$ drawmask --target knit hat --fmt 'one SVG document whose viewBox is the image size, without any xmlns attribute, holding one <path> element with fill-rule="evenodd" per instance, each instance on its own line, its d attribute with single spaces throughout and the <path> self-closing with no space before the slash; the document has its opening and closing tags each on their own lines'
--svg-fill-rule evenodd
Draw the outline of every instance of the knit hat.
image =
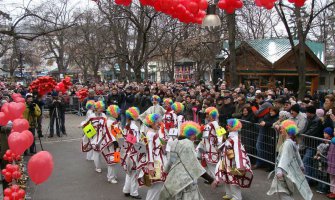
<svg viewBox="0 0 335 200">
<path fill-rule="evenodd" d="M 295 111 L 293 112 L 299 113 L 300 112 L 300 108 L 299 104 L 295 104 L 291 107 L 291 111 Z"/>
<path fill-rule="evenodd" d="M 316 111 L 316 115 L 319 117 L 324 117 L 324 110 L 322 109 L 317 109 Z"/>
<path fill-rule="evenodd" d="M 331 137 L 335 136 L 334 135 L 334 130 L 332 128 L 328 127 L 323 130 L 323 132 L 327 134 Z"/>
<path fill-rule="evenodd" d="M 194 135 L 199 135 L 201 133 L 200 129 L 200 125 L 195 122 L 191 121 L 184 121 L 186 122 L 182 123 L 181 127 L 180 136 L 187 138 L 189 138 Z"/>
<path fill-rule="evenodd" d="M 316 108 L 313 106 L 307 106 L 306 109 L 306 113 L 316 114 Z"/>
<path fill-rule="evenodd" d="M 228 119 L 227 121 L 227 125 L 231 131 L 237 131 L 241 130 L 242 126 L 242 124 L 238 119 L 234 118 L 232 119 Z"/>
<path fill-rule="evenodd" d="M 179 102 L 174 102 L 176 103 L 173 103 L 171 107 L 174 111 L 176 114 L 182 113 L 184 110 L 184 105 L 183 104 Z"/>
<path fill-rule="evenodd" d="M 107 108 L 106 113 L 107 115 L 113 117 L 113 118 L 117 118 L 120 113 L 120 109 L 119 106 L 115 105 L 111 105 Z"/>
<path fill-rule="evenodd" d="M 205 113 L 212 117 L 213 119 L 217 119 L 219 115 L 218 110 L 214 107 L 208 107 L 205 111 Z"/>
<path fill-rule="evenodd" d="M 291 120 L 286 120 L 281 123 L 281 127 L 285 129 L 285 130 L 289 136 L 296 136 L 294 135 L 298 134 L 298 130 L 297 126 L 295 122 Z"/>
<path fill-rule="evenodd" d="M 143 122 L 146 126 L 150 127 L 154 124 L 160 121 L 161 117 L 159 114 L 153 113 L 155 114 L 148 114 Z"/>
<path fill-rule="evenodd" d="M 137 107 L 130 107 L 127 111 L 126 109 L 125 115 L 126 113 L 126 118 L 129 119 L 133 120 L 137 120 L 139 116 L 140 111 L 139 110 Z"/>
<path fill-rule="evenodd" d="M 87 110 L 92 109 L 93 109 L 95 105 L 95 101 L 93 100 L 88 100 L 85 106 Z"/>
</svg>

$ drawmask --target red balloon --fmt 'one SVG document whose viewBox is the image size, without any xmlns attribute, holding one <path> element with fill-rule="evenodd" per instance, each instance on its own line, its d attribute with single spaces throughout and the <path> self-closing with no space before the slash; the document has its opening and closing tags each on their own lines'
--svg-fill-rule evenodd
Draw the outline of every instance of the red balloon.
<svg viewBox="0 0 335 200">
<path fill-rule="evenodd" d="M 193 1 L 190 1 L 187 6 L 188 10 L 193 14 L 197 14 L 199 10 L 199 7 L 197 3 Z"/>
<path fill-rule="evenodd" d="M 28 142 L 29 146 L 28 144 L 29 147 L 33 144 L 34 138 L 33 134 L 28 130 L 25 130 L 24 132 L 23 130 L 21 134 L 23 134 L 27 135 L 28 139 Z"/>
<path fill-rule="evenodd" d="M 13 120 L 21 117 L 23 113 L 24 112 L 20 109 L 23 109 L 18 105 L 23 103 L 10 102 L 8 106 L 8 113 L 5 112 L 6 116 L 7 114 L 8 119 L 12 120 L 13 122 Z"/>
<path fill-rule="evenodd" d="M 20 179 L 21 177 L 21 173 L 19 171 L 15 171 L 14 173 L 13 171 L 12 177 L 15 179 Z"/>
<path fill-rule="evenodd" d="M 6 114 L 4 112 L 0 112 L 0 126 L 6 126 L 9 120 L 7 118 Z"/>
<path fill-rule="evenodd" d="M 13 200 L 19 200 L 19 194 L 17 192 L 13 192 L 11 196 Z"/>
<path fill-rule="evenodd" d="M 12 99 L 14 99 L 18 97 L 22 97 L 23 96 L 19 93 L 15 93 L 11 95 Z"/>
<path fill-rule="evenodd" d="M 206 10 L 208 6 L 208 4 L 207 0 L 200 0 L 199 3 L 199 9 L 204 10 Z"/>
<path fill-rule="evenodd" d="M 25 99 L 21 97 L 16 97 L 18 98 L 13 99 L 16 103 L 23 102 L 21 103 L 25 103 Z"/>
<path fill-rule="evenodd" d="M 26 194 L 24 190 L 22 189 L 21 188 L 18 192 L 20 198 L 24 198 Z"/>
<path fill-rule="evenodd" d="M 39 152 L 33 156 L 32 156 L 28 162 L 28 172 L 29 176 L 34 183 L 36 184 L 40 184 L 44 182 L 49 178 L 52 173 L 54 165 L 52 156 L 49 152 L 45 151 L 41 151 Z"/>
<path fill-rule="evenodd" d="M 3 174 L 1 175 L 5 175 L 7 172 L 7 170 L 6 169 L 2 169 L 1 173 Z"/>
<path fill-rule="evenodd" d="M 27 148 L 29 147 L 29 139 L 27 135 L 26 134 L 22 134 L 18 132 L 13 132 L 9 135 L 8 140 L 8 144 L 11 151 L 17 155 L 22 155 Z"/>
<path fill-rule="evenodd" d="M 7 196 L 11 196 L 12 192 L 13 191 L 9 188 L 6 188 L 4 191 L 4 195 Z"/>
<path fill-rule="evenodd" d="M 4 112 L 6 114 L 10 113 L 9 112 L 8 108 L 9 104 L 8 102 L 7 102 L 3 104 L 1 108 L 1 112 Z"/>
<path fill-rule="evenodd" d="M 17 192 L 21 189 L 20 188 L 18 185 L 12 185 L 11 188 L 12 191 Z"/>
<path fill-rule="evenodd" d="M 13 121 L 13 125 L 12 130 L 14 132 L 22 132 L 29 129 L 29 122 L 25 119 L 16 119 Z"/>
</svg>

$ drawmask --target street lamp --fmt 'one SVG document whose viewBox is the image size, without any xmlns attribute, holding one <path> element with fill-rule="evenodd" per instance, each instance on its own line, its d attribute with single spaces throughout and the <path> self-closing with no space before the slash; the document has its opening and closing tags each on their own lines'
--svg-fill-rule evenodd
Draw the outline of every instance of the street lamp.
<svg viewBox="0 0 335 200">
<path fill-rule="evenodd" d="M 331 72 L 333 72 L 335 68 L 335 66 L 333 65 L 327 65 L 326 69 L 329 73 L 329 85 L 328 83 L 329 90 L 330 92 L 331 78 Z"/>
<path fill-rule="evenodd" d="M 204 19 L 203 20 L 202 24 L 202 28 L 211 27 L 216 27 L 221 25 L 221 22 L 219 17 L 216 13 L 216 4 L 209 4 L 207 9 L 207 13 Z"/>
</svg>

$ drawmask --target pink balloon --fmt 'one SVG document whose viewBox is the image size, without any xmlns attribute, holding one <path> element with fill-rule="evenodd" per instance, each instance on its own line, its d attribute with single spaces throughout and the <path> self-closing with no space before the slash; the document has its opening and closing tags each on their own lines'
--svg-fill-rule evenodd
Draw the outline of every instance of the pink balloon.
<svg viewBox="0 0 335 200">
<path fill-rule="evenodd" d="M 32 181 L 36 184 L 40 184 L 44 182 L 49 178 L 52 173 L 54 167 L 53 158 L 51 154 L 49 152 L 45 151 L 41 151 L 39 152 L 33 156 L 32 156 L 28 162 L 28 174 Z"/>
<path fill-rule="evenodd" d="M 8 140 L 8 144 L 11 151 L 17 155 L 22 155 L 24 152 L 29 146 L 28 142 L 29 140 L 28 136 L 24 134 L 18 133 L 20 132 L 13 132 L 9 135 Z"/>
<path fill-rule="evenodd" d="M 21 134 L 23 134 L 27 135 L 28 139 L 28 142 L 29 146 L 28 144 L 29 147 L 33 144 L 34 138 L 33 134 L 28 130 L 25 130 L 24 132 L 23 130 Z"/>
<path fill-rule="evenodd" d="M 10 102 L 8 106 L 8 113 L 5 112 L 5 113 L 8 117 L 9 119 L 13 121 L 14 119 L 21 118 L 21 117 L 23 113 L 23 112 L 19 106 L 20 103 L 12 102 Z"/>
<path fill-rule="evenodd" d="M 9 113 L 8 106 L 9 108 L 9 103 L 4 103 L 1 108 L 1 112 L 4 112 L 5 114 Z"/>
<path fill-rule="evenodd" d="M 15 97 L 17 98 L 13 99 L 16 103 L 23 102 L 21 103 L 25 103 L 25 99 L 21 97 Z"/>
<path fill-rule="evenodd" d="M 17 103 L 18 108 L 21 113 L 23 113 L 24 112 L 26 108 L 26 104 L 22 102 L 18 102 L 20 103 Z"/>
<path fill-rule="evenodd" d="M 22 97 L 23 96 L 19 93 L 15 93 L 11 95 L 12 99 L 14 99 L 18 97 Z"/>
<path fill-rule="evenodd" d="M 4 126 L 7 125 L 7 124 L 9 120 L 7 118 L 6 114 L 4 112 L 0 112 L 0 126 Z"/>
<path fill-rule="evenodd" d="M 200 0 L 199 3 L 199 9 L 204 10 L 206 10 L 208 6 L 208 4 L 207 0 Z"/>
<path fill-rule="evenodd" d="M 13 125 L 12 130 L 14 132 L 21 132 L 29 129 L 29 122 L 25 119 L 16 119 L 13 121 Z"/>
</svg>

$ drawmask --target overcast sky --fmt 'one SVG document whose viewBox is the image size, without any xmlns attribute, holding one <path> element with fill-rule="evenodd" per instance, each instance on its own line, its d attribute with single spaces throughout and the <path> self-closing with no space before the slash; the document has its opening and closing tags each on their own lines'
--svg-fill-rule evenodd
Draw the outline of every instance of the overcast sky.
<svg viewBox="0 0 335 200">
<path fill-rule="evenodd" d="M 29 9 L 33 9 L 35 7 L 40 5 L 44 2 L 47 2 L 47 0 L 0 0 L 0 10 L 4 11 L 10 14 L 12 18 L 15 18 L 23 12 L 22 8 L 24 8 L 28 6 Z M 95 4 L 96 3 L 91 0 L 69 0 L 70 6 L 71 7 L 76 7 L 84 9 L 88 7 L 94 7 Z"/>
</svg>

